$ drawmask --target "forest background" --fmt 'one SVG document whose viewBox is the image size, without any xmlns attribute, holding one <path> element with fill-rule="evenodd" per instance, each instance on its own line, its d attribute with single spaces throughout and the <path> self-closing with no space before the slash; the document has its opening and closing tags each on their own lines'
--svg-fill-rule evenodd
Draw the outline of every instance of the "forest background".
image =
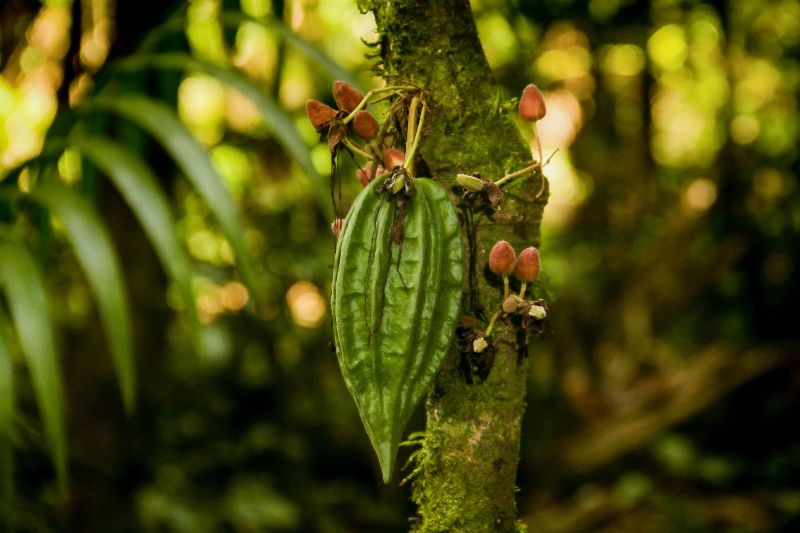
<svg viewBox="0 0 800 533">
<path fill-rule="evenodd" d="M 366 88 L 374 87 L 374 19 L 350 0 L 267 0 L 168 2 L 6 0 L 0 7 L 0 187 L 25 188 L 26 174 L 12 176 L 14 167 L 41 152 L 53 121 L 109 82 L 168 104 L 205 148 L 242 214 L 244 244 L 257 273 L 255 297 L 237 269 L 234 250 L 203 199 L 158 144 L 130 123 L 114 117 L 114 135 L 145 159 L 170 197 L 177 233 L 192 259 L 192 286 L 202 328 L 195 344 L 178 289 L 165 273 L 147 237 L 121 195 L 72 147 L 55 154 L 60 179 L 79 188 L 96 206 L 119 254 L 131 302 L 138 397 L 134 414 L 126 415 L 91 287 L 57 223 L 50 234 L 16 226 L 36 247 L 52 310 L 64 381 L 69 475 L 68 497 L 58 488 L 27 366 L 15 356 L 14 513 L 21 527 L 36 531 L 406 531 L 412 510 L 406 487 L 381 484 L 372 452 L 331 350 L 328 300 L 334 241 L 325 196 L 331 158 L 303 114 L 308 97 L 332 103 L 330 85 L 339 72 Z M 531 81 L 545 92 L 549 114 L 538 126 L 546 155 L 558 150 L 547 166 L 551 194 L 542 223 L 542 265 L 552 321 L 551 333 L 530 345 L 529 393 L 518 476 L 520 517 L 534 532 L 741 532 L 794 531 L 800 524 L 800 362 L 797 357 L 800 238 L 799 160 L 800 4 L 797 0 L 518 1 L 474 0 L 472 5 L 486 55 L 512 110 L 514 97 Z M 151 70 L 118 61 L 142 50 L 180 50 L 221 68 L 238 68 L 276 103 L 287 120 L 278 124 L 213 72 Z M 340 166 L 346 204 L 360 190 L 352 160 Z M 287 130 L 295 131 L 309 157 L 305 166 L 287 146 Z M 420 411 L 408 430 L 424 428 Z M 320 59 L 296 37 L 331 58 Z"/>
</svg>

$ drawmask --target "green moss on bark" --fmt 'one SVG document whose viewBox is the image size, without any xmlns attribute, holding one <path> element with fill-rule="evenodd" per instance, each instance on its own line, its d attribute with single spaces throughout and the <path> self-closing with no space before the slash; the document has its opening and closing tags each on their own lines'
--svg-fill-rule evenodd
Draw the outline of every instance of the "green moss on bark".
<svg viewBox="0 0 800 533">
<path fill-rule="evenodd" d="M 427 425 L 423 448 L 417 456 L 417 470 L 411 496 L 418 506 L 415 529 L 422 532 L 467 531 L 519 531 L 525 528 L 516 522 L 516 475 L 519 458 L 520 424 L 525 408 L 526 360 L 520 357 L 513 330 L 501 322 L 493 336 L 497 351 L 494 365 L 487 379 L 479 384 L 467 384 L 459 367 L 460 354 L 455 349 L 446 360 L 426 405 Z M 457 173 L 478 174 L 496 180 L 507 171 L 523 167 L 530 159 L 530 153 L 501 105 L 505 101 L 493 78 L 479 41 L 468 0 L 371 0 L 362 6 L 374 12 L 380 36 L 382 74 L 388 79 L 399 78 L 424 88 L 432 99 L 431 113 L 420 154 L 437 180 L 451 187 Z M 536 200 L 541 183 L 535 178 L 519 179 L 505 187 L 502 208 L 491 223 L 484 219 L 477 231 L 477 253 L 480 301 L 488 311 L 500 307 L 501 291 L 489 285 L 482 274 L 492 245 L 503 238 L 519 250 L 538 243 L 540 222 L 547 194 Z"/>
</svg>

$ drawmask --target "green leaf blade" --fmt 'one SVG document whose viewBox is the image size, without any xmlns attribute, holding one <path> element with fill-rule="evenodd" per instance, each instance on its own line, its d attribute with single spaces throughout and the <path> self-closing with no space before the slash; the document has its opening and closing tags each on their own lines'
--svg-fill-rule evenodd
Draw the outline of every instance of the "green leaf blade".
<svg viewBox="0 0 800 533">
<path fill-rule="evenodd" d="M 90 105 L 118 114 L 138 125 L 156 139 L 171 156 L 188 179 L 207 203 L 232 247 L 245 283 L 250 287 L 251 291 L 256 291 L 258 286 L 256 273 L 247 252 L 243 237 L 244 231 L 237 207 L 230 193 L 212 163 L 204 147 L 199 143 L 179 120 L 173 111 L 167 105 L 142 96 L 124 95 L 112 97 L 100 97 L 91 101 Z"/>
<path fill-rule="evenodd" d="M 133 411 L 135 400 L 135 376 L 133 352 L 133 339 L 131 331 L 129 305 L 118 258 L 104 224 L 92 205 L 70 188 L 56 181 L 51 181 L 34 189 L 31 193 L 31 198 L 59 217 L 63 221 L 67 236 L 83 269 L 98 306 L 99 314 L 105 330 L 120 385 L 124 406 L 129 413 Z"/>
<path fill-rule="evenodd" d="M 260 25 L 269 30 L 273 31 L 293 46 L 327 73 L 332 80 L 343 80 L 363 92 L 358 81 L 347 71 L 326 54 L 295 33 L 283 23 L 275 19 L 258 19 L 239 12 L 226 12 L 221 14 L 220 18 L 225 26 L 231 26 L 249 22 Z"/>
<path fill-rule="evenodd" d="M 45 438 L 51 454 L 59 483 L 63 491 L 67 481 L 66 438 L 64 408 L 65 399 L 52 327 L 45 286 L 36 263 L 24 247 L 13 242 L 0 242 L 0 283 L 6 296 L 13 323 L 18 335 L 21 347 L 31 374 L 35 396 L 43 421 Z"/>
<path fill-rule="evenodd" d="M 302 169 L 309 180 L 319 205 L 325 212 L 328 218 L 333 219 L 334 215 L 330 200 L 328 186 L 318 174 L 311 158 L 309 149 L 295 127 L 292 119 L 271 96 L 265 93 L 251 80 L 236 69 L 223 67 L 197 59 L 187 54 L 177 53 L 166 53 L 156 55 L 136 56 L 124 62 L 122 67 L 131 68 L 148 68 L 199 71 L 214 77 L 247 97 L 256 107 L 281 145 Z"/>
<path fill-rule="evenodd" d="M 344 223 L 338 239 L 334 261 L 331 305 L 335 346 L 344 380 L 353 398 L 379 461 L 384 482 L 390 482 L 403 432 L 415 408 L 429 391 L 452 342 L 460 312 L 463 275 L 463 253 L 458 216 L 444 189 L 430 179 L 420 178 L 415 181 L 416 191 L 403 208 L 402 243 L 394 242 L 397 207 L 381 194 L 382 180 L 374 180 L 356 199 Z"/>
<path fill-rule="evenodd" d="M 198 339 L 200 327 L 191 282 L 191 263 L 174 230 L 177 224 L 171 212 L 169 200 L 150 169 L 136 153 L 121 145 L 96 136 L 78 140 L 76 145 L 79 151 L 101 171 L 108 176 L 128 204 L 146 233 L 166 271 L 178 289 L 185 304 L 193 337 Z"/>
<path fill-rule="evenodd" d="M 5 529 L 9 531 L 14 529 L 13 505 L 15 497 L 14 480 L 13 431 L 13 423 L 15 415 L 14 390 L 14 379 L 10 338 L 8 330 L 8 320 L 4 312 L 0 309 L 0 497 L 2 501 L 0 508 L 6 508 Z"/>
</svg>

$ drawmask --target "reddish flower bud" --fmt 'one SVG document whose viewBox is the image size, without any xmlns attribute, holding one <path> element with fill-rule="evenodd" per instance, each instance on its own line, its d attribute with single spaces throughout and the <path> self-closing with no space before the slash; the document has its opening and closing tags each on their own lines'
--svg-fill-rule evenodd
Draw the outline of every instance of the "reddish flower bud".
<svg viewBox="0 0 800 533">
<path fill-rule="evenodd" d="M 306 104 L 306 111 L 310 121 L 316 130 L 318 130 L 333 119 L 337 114 L 336 110 L 317 100 L 309 99 Z"/>
<path fill-rule="evenodd" d="M 364 97 L 362 93 L 360 92 L 347 82 L 340 80 L 336 80 L 333 85 L 333 96 L 339 109 L 348 113 L 351 113 L 360 103 Z"/>
<path fill-rule="evenodd" d="M 533 247 L 529 247 L 522 251 L 518 257 L 514 274 L 518 280 L 524 283 L 529 283 L 534 281 L 539 275 L 541 266 L 540 261 L 540 254 L 537 248 Z"/>
<path fill-rule="evenodd" d="M 337 217 L 331 224 L 331 229 L 336 239 L 337 238 L 338 239 L 344 222 L 344 218 Z"/>
<path fill-rule="evenodd" d="M 375 117 L 369 112 L 365 110 L 360 110 L 355 115 L 353 121 L 353 129 L 356 134 L 363 139 L 369 141 L 374 139 L 377 137 L 379 130 L 379 125 Z"/>
<path fill-rule="evenodd" d="M 388 170 L 392 170 L 397 167 L 403 165 L 405 160 L 405 153 L 399 149 L 390 148 L 385 151 L 383 157 L 384 166 Z"/>
<path fill-rule="evenodd" d="M 530 84 L 524 88 L 519 104 L 519 112 L 522 119 L 529 122 L 535 122 L 543 118 L 546 114 L 546 109 L 544 97 L 536 85 Z"/>
<path fill-rule="evenodd" d="M 371 167 L 367 166 L 366 168 L 361 168 L 357 170 L 356 175 L 359 182 L 365 187 L 370 183 Z M 378 166 L 374 176 L 377 177 L 387 173 L 384 167 Z"/>
<path fill-rule="evenodd" d="M 489 266 L 492 272 L 498 275 L 507 276 L 513 272 L 516 261 L 516 255 L 512 246 L 505 240 L 496 242 L 490 252 L 489 259 Z"/>
</svg>

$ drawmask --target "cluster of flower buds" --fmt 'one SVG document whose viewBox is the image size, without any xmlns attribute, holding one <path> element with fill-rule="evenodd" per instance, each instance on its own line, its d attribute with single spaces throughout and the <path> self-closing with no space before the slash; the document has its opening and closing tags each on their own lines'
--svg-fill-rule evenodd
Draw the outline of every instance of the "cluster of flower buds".
<svg viewBox="0 0 800 533">
<path fill-rule="evenodd" d="M 378 137 L 380 127 L 376 118 L 368 110 L 359 107 L 365 107 L 363 94 L 347 82 L 337 79 L 332 86 L 332 94 L 338 110 L 331 107 L 315 99 L 309 99 L 306 103 L 306 111 L 309 119 L 317 132 L 324 137 L 329 137 L 342 130 L 346 133 L 345 127 L 348 122 L 352 122 L 352 132 L 362 139 L 368 142 Z M 336 141 L 340 140 L 337 136 Z"/>
<path fill-rule="evenodd" d="M 539 250 L 534 247 L 528 247 L 517 256 L 512 246 L 505 239 L 494 244 L 489 256 L 489 267 L 492 272 L 502 277 L 504 284 L 504 294 L 502 306 L 503 312 L 507 314 L 518 314 L 523 310 L 530 316 L 538 320 L 546 318 L 546 311 L 544 307 L 524 299 L 527 285 L 537 279 L 541 270 L 541 262 Z M 521 284 L 519 295 L 510 295 L 509 278 L 513 274 Z"/>
<path fill-rule="evenodd" d="M 350 150 L 369 159 L 367 165 L 356 172 L 356 178 L 365 187 L 375 178 L 405 165 L 405 153 L 401 150 L 393 148 L 385 148 L 379 145 L 380 125 L 378 121 L 366 108 L 365 96 L 346 81 L 336 80 L 332 88 L 332 95 L 338 109 L 333 108 L 317 100 L 311 99 L 306 102 L 306 112 L 311 123 L 319 134 L 326 139 L 332 151 L 341 143 Z M 365 142 L 364 147 L 359 147 L 350 137 L 350 132 Z M 382 159 L 383 167 L 378 164 Z"/>
<path fill-rule="evenodd" d="M 474 330 L 470 336 L 472 352 L 476 354 L 482 354 L 492 346 L 489 338 L 496 320 L 501 316 L 516 316 L 521 317 L 521 326 L 527 335 L 533 334 L 538 335 L 544 332 L 547 326 L 544 320 L 547 316 L 547 305 L 544 299 L 532 300 L 525 299 L 526 286 L 537 279 L 541 270 L 541 263 L 539 251 L 534 247 L 528 247 L 517 256 L 512 246 L 505 239 L 495 243 L 489 254 L 489 269 L 497 275 L 502 277 L 504 285 L 504 293 L 501 309 L 495 312 L 485 332 Z M 520 294 L 510 294 L 509 278 L 512 274 L 520 283 Z"/>
</svg>

